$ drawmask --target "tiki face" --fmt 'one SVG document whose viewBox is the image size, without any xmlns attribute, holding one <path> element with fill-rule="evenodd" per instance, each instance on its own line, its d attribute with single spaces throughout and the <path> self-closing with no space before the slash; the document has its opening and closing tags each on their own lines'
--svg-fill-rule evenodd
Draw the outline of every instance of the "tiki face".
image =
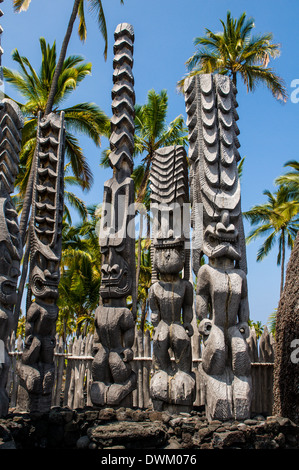
<svg viewBox="0 0 299 470">
<path fill-rule="evenodd" d="M 41 252 L 37 251 L 35 255 L 35 259 L 36 263 L 32 270 L 31 281 L 32 294 L 37 298 L 42 299 L 48 299 L 54 301 L 58 299 L 58 287 L 60 276 L 59 265 L 59 261 L 47 259 Z"/>
<path fill-rule="evenodd" d="M 154 267 L 162 274 L 177 274 L 181 272 L 184 267 L 185 259 L 185 255 L 184 244 L 180 242 L 176 243 L 171 243 L 155 244 L 154 251 Z"/>
<path fill-rule="evenodd" d="M 241 256 L 239 242 L 239 234 L 237 229 L 231 218 L 228 210 L 223 210 L 221 213 L 220 220 L 217 222 L 210 221 L 204 232 L 203 249 L 204 253 L 210 258 L 227 257 L 234 260 L 240 260 Z"/>
<path fill-rule="evenodd" d="M 102 276 L 100 291 L 102 298 L 118 298 L 125 297 L 131 293 L 132 281 L 132 277 L 129 272 L 129 267 L 127 262 L 115 248 L 109 247 L 102 247 L 103 261 L 101 270 Z"/>
<path fill-rule="evenodd" d="M 0 300 L 2 304 L 11 305 L 16 303 L 17 297 L 16 291 L 17 285 L 17 280 L 20 273 L 19 268 L 19 260 L 13 258 L 13 253 L 7 249 L 7 245 L 3 241 L 0 245 L 1 272 L 0 277 Z"/>
<path fill-rule="evenodd" d="M 19 267 L 21 256 L 21 245 L 18 230 L 18 226 L 16 221 L 17 215 L 12 203 L 7 199 L 0 199 L 0 206 L 1 229 L 0 238 L 0 257 L 1 261 L 0 268 L 0 302 L 6 305 L 12 305 L 16 303 L 17 297 L 16 290 L 18 277 L 20 273 Z"/>
</svg>

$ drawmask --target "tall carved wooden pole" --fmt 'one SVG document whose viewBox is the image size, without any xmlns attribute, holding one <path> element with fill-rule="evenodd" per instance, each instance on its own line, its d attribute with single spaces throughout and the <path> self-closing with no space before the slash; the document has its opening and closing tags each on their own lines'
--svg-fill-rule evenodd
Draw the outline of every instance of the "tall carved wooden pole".
<svg viewBox="0 0 299 470">
<path fill-rule="evenodd" d="M 160 149 L 155 153 L 150 174 L 151 187 L 151 211 L 153 215 L 152 246 L 152 284 L 149 294 L 149 299 L 151 311 L 151 320 L 155 328 L 153 340 L 153 361 L 154 373 L 151 379 L 150 392 L 154 408 L 161 411 L 166 409 L 170 412 L 190 411 L 195 397 L 195 378 L 192 372 L 191 342 L 190 338 L 193 334 L 193 328 L 191 324 L 193 317 L 193 287 L 189 280 L 189 221 L 188 213 L 189 207 L 188 171 L 186 153 L 182 146 L 173 146 Z M 184 278 L 180 278 L 180 273 L 184 268 Z"/>
<path fill-rule="evenodd" d="M 0 359 L 0 416 L 5 416 L 8 411 L 8 396 L 6 390 L 7 376 L 10 363 L 6 347 L 6 342 L 11 333 L 14 325 L 13 308 L 16 302 L 17 298 L 16 290 L 18 277 L 20 273 L 20 262 L 22 258 L 22 245 L 19 230 L 17 213 L 11 200 L 10 195 L 14 190 L 14 182 L 19 170 L 19 155 L 21 139 L 21 131 L 23 124 L 23 120 L 19 109 L 15 103 L 10 100 L 4 99 L 0 104 L 0 207 L 0 323 L 0 345 L 2 353 Z"/>
<path fill-rule="evenodd" d="M 205 385 L 206 412 L 209 419 L 243 419 L 250 416 L 251 390 L 250 361 L 246 340 L 249 334 L 248 320 L 249 314 L 246 274 L 246 260 L 237 163 L 240 158 L 237 150 L 239 146 L 238 135 L 235 89 L 229 77 L 219 75 L 203 74 L 186 80 L 185 87 L 186 110 L 188 115 L 189 141 L 190 145 L 189 156 L 191 167 L 191 179 L 193 239 L 193 269 L 197 276 L 196 307 L 197 316 L 200 321 L 199 331 L 203 338 L 202 363 L 200 367 L 201 375 Z M 209 263 L 200 267 L 200 259 L 203 254 L 208 257 Z"/>
<path fill-rule="evenodd" d="M 19 170 L 19 154 L 21 142 L 21 132 L 23 125 L 23 118 L 19 108 L 14 102 L 8 99 L 4 99 L 0 95 L 0 417 L 7 415 L 9 404 L 9 398 L 6 389 L 7 380 L 10 363 L 6 345 L 7 340 L 13 328 L 14 323 L 13 318 L 13 307 L 16 302 L 17 298 L 16 290 L 18 277 L 20 273 L 20 263 L 22 256 L 22 246 L 19 231 L 18 217 L 10 196 L 14 191 L 14 182 Z M 3 83 L 2 68 L 1 63 L 2 49 L 0 44 L 0 85 L 2 89 Z M 0 38 L 2 33 L 2 28 L 0 25 Z M 4 15 L 0 9 L 0 16 Z"/>
<path fill-rule="evenodd" d="M 30 261 L 29 284 L 27 299 L 25 333 L 25 348 L 18 369 L 20 384 L 18 395 L 18 408 L 30 411 L 49 411 L 51 404 L 51 399 L 54 377 L 54 367 L 53 356 L 55 344 L 56 322 L 58 314 L 57 300 L 60 270 L 64 189 L 64 112 L 59 115 L 52 113 L 44 118 L 39 114 L 37 136 L 37 156 L 33 192 L 32 211 L 29 228 L 30 246 Z"/>
<path fill-rule="evenodd" d="M 133 166 L 132 156 L 134 147 L 134 109 L 135 97 L 133 85 L 134 81 L 132 73 L 134 32 L 132 26 L 126 23 L 121 23 L 115 30 L 113 87 L 112 92 L 112 112 L 110 145 L 111 151 L 109 158 L 110 164 L 113 169 L 113 177 L 104 184 L 104 191 L 103 212 L 99 239 L 102 255 L 102 277 L 100 291 L 102 301 L 95 314 L 94 357 L 92 369 L 91 399 L 94 405 L 127 406 L 132 405 L 132 392 L 136 386 L 136 375 L 132 370 L 131 363 L 133 356 L 132 347 L 134 339 L 134 333 L 136 310 L 135 260 L 134 195 L 134 183 L 131 177 Z M 126 300 L 128 296 L 132 296 L 133 302 L 132 310 L 127 308 Z"/>
</svg>

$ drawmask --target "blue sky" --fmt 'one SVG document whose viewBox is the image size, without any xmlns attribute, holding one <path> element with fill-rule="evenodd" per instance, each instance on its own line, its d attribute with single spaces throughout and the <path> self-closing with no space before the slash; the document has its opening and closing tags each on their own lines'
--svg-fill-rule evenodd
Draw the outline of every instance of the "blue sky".
<svg viewBox="0 0 299 470">
<path fill-rule="evenodd" d="M 221 29 L 219 19 L 225 19 L 228 9 L 236 18 L 244 11 L 255 20 L 255 34 L 272 32 L 276 43 L 281 44 L 281 57 L 269 63 L 285 81 L 290 98 L 286 104 L 278 103 L 265 87 L 258 87 L 254 93 L 247 94 L 245 87 L 239 79 L 238 87 L 240 155 L 246 157 L 242 179 L 242 207 L 245 212 L 254 205 L 265 202 L 264 189 L 275 190 L 274 179 L 285 171 L 283 166 L 286 161 L 298 158 L 299 103 L 292 102 L 291 95 L 295 96 L 295 89 L 291 87 L 292 80 L 299 79 L 299 50 L 298 46 L 299 4 L 297 0 L 273 0 L 269 2 L 258 0 L 186 0 L 182 2 L 178 0 L 125 0 L 124 6 L 117 0 L 103 0 L 109 38 L 108 58 L 105 63 L 103 56 L 104 44 L 92 14 L 87 16 L 88 35 L 85 44 L 80 43 L 77 34 L 77 22 L 67 54 L 80 54 L 93 64 L 92 73 L 75 92 L 65 105 L 86 101 L 95 102 L 111 117 L 111 107 L 112 69 L 114 33 L 117 23 L 126 22 L 133 24 L 135 34 L 134 67 L 136 103 L 144 104 L 149 89 L 167 89 L 169 101 L 168 123 L 181 114 L 186 118 L 184 97 L 176 92 L 176 82 L 185 75 L 185 62 L 194 52 L 193 40 L 197 36 L 203 35 L 205 27 L 217 32 Z M 21 55 L 27 56 L 36 68 L 40 63 L 39 37 L 43 36 L 51 45 L 55 39 L 59 49 L 61 44 L 74 0 L 32 0 L 29 11 L 18 14 L 13 13 L 12 0 L 5 0 L 1 7 L 4 12 L 1 22 L 4 29 L 2 44 L 4 51 L 2 62 L 6 67 L 15 68 L 11 55 L 12 49 L 17 48 Z M 249 302 L 251 319 L 266 324 L 270 313 L 276 308 L 279 300 L 280 270 L 276 265 L 277 249 L 260 263 L 256 263 L 256 253 L 263 240 L 247 245 Z M 89 193 L 78 193 L 87 204 L 102 203 L 103 182 L 111 176 L 111 171 L 99 167 L 100 152 L 110 144 L 103 138 L 101 150 L 84 138 L 80 138 L 81 143 L 94 175 L 94 184 Z M 17 100 L 21 98 L 7 85 L 5 92 Z M 251 229 L 245 221 L 246 234 Z"/>
</svg>

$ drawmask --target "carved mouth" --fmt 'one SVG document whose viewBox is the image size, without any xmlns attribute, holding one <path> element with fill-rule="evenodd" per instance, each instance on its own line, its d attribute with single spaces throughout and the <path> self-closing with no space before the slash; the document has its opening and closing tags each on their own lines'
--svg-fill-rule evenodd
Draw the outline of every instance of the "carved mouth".
<svg viewBox="0 0 299 470">
<path fill-rule="evenodd" d="M 33 277 L 33 289 L 36 295 L 38 296 L 42 296 L 52 294 L 57 295 L 58 293 L 58 288 L 57 283 L 49 281 L 45 281 L 38 276 L 37 275 Z"/>
<path fill-rule="evenodd" d="M 128 275 L 128 270 L 123 270 L 121 274 L 118 278 L 114 278 L 110 276 L 102 279 L 100 290 L 100 294 L 105 298 L 110 297 L 124 297 L 130 293 L 132 283 Z"/>
<path fill-rule="evenodd" d="M 233 247 L 231 243 L 227 243 L 223 242 L 214 247 L 213 247 L 208 243 L 204 243 L 205 247 L 204 251 L 208 257 L 213 258 L 224 256 L 235 260 L 239 260 L 241 259 L 241 255 L 240 254 L 234 246 Z"/>
<path fill-rule="evenodd" d="M 6 280 L 8 281 L 4 281 L 1 286 L 2 293 L 5 295 L 10 295 L 16 293 L 17 283 L 12 281 Z"/>
</svg>

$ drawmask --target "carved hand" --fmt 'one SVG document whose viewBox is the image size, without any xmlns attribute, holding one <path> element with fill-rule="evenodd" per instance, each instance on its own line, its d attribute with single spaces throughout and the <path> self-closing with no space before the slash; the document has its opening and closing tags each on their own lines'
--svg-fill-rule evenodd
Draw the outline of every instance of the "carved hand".
<svg viewBox="0 0 299 470">
<path fill-rule="evenodd" d="M 132 349 L 128 348 L 123 351 L 123 360 L 124 362 L 128 362 L 132 361 L 133 357 L 133 353 Z"/>
<path fill-rule="evenodd" d="M 152 312 L 151 317 L 151 321 L 154 327 L 156 327 L 159 323 L 159 313 Z"/>
<path fill-rule="evenodd" d="M 194 333 L 194 331 L 192 325 L 189 323 L 184 323 L 183 326 L 185 329 L 189 337 L 191 337 Z"/>
<path fill-rule="evenodd" d="M 209 336 L 212 326 L 212 321 L 208 319 L 204 318 L 200 323 L 198 327 L 199 332 L 202 336 L 207 337 Z"/>
</svg>

